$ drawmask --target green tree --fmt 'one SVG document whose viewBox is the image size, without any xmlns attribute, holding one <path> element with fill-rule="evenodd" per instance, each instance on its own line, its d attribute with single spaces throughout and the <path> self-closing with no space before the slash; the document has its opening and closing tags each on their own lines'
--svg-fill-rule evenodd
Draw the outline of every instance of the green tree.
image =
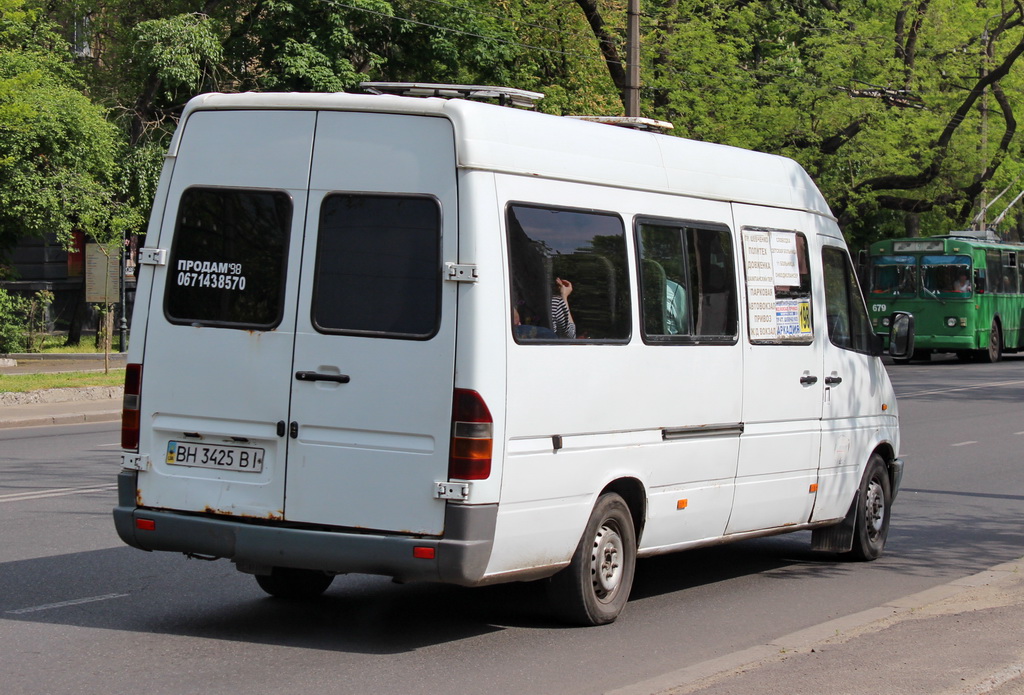
<svg viewBox="0 0 1024 695">
<path fill-rule="evenodd" d="M 124 210 L 116 203 L 112 187 L 118 167 L 118 131 L 107 121 L 105 111 L 89 101 L 76 81 L 68 52 L 52 24 L 23 0 L 0 0 L 0 254 L 10 249 L 22 236 L 54 234 L 63 243 L 69 243 L 72 230 L 79 229 L 100 239 L 120 224 Z"/>
<path fill-rule="evenodd" d="M 815 177 L 855 243 L 919 228 L 933 234 L 966 227 L 993 196 L 1016 180 L 1022 170 L 1014 107 L 1020 80 L 1013 68 L 1024 49 L 1023 7 L 986 1 L 937 3 L 932 0 L 873 0 L 855 5 L 827 0 L 644 0 L 642 92 L 645 114 L 675 122 L 677 134 L 789 155 L 802 163 Z M 623 8 L 621 0 L 576 0 L 602 46 L 621 45 Z M 618 85 L 622 51 L 604 50 L 608 73 Z"/>
</svg>

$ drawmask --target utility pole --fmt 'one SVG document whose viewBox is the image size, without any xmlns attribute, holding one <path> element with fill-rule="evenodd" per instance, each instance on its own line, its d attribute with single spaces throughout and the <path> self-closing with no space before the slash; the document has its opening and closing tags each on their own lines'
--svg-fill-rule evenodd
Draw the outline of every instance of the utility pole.
<svg viewBox="0 0 1024 695">
<path fill-rule="evenodd" d="M 640 0 L 628 0 L 627 45 L 627 57 L 626 112 L 627 117 L 640 117 L 639 99 L 640 77 L 640 33 L 639 29 L 640 11 Z"/>
</svg>

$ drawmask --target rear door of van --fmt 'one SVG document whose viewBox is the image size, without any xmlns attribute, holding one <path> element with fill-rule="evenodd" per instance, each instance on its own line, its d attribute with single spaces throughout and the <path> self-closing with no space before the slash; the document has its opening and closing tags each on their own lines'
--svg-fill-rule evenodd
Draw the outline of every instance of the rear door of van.
<svg viewBox="0 0 1024 695">
<path fill-rule="evenodd" d="M 150 452 L 151 469 L 138 477 L 141 506 L 372 529 L 441 534 L 445 503 L 432 497 L 432 482 L 446 479 L 454 362 L 455 289 L 441 279 L 442 260 L 456 260 L 456 197 L 453 135 L 449 121 L 433 118 L 363 113 L 241 110 L 193 112 L 185 124 L 174 167 L 158 245 L 169 252 L 169 262 L 155 273 L 144 357 L 141 450 Z"/>
</svg>

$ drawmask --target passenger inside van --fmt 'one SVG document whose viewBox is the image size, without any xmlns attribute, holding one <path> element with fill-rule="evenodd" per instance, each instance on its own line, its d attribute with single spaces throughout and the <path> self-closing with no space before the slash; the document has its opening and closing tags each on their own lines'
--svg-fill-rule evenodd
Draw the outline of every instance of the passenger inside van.
<svg viewBox="0 0 1024 695">
<path fill-rule="evenodd" d="M 576 327 L 568 303 L 568 298 L 573 290 L 572 282 L 555 277 L 555 293 L 551 300 L 551 312 L 552 328 L 557 337 L 572 339 L 576 337 Z"/>
<path fill-rule="evenodd" d="M 535 339 L 539 340 L 546 339 L 553 339 L 557 337 L 556 333 L 547 327 L 523 323 L 518 307 L 513 307 L 513 329 L 516 337 L 523 339 Z"/>
</svg>

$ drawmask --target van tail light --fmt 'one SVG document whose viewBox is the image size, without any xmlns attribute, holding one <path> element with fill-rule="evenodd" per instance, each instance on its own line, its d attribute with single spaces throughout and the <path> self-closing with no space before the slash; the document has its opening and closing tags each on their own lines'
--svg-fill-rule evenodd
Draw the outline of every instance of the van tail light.
<svg viewBox="0 0 1024 695">
<path fill-rule="evenodd" d="M 455 388 L 453 401 L 452 430 L 449 463 L 449 479 L 474 480 L 482 480 L 489 477 L 491 470 L 493 435 L 493 422 L 490 412 L 482 398 L 476 391 Z"/>
<path fill-rule="evenodd" d="M 140 427 L 140 403 L 142 372 L 142 364 L 131 363 L 126 365 L 125 381 L 122 412 L 122 422 L 121 445 L 124 450 L 137 450 L 139 445 Z"/>
</svg>

